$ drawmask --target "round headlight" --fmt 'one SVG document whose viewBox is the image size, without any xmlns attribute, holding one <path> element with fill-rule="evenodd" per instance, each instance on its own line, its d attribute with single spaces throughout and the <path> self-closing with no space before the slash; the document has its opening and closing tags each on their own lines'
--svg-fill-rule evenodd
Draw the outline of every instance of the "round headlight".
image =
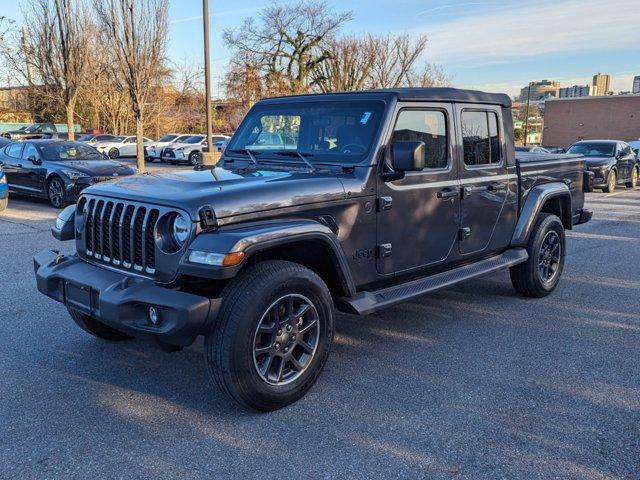
<svg viewBox="0 0 640 480">
<path fill-rule="evenodd" d="M 181 246 L 185 243 L 188 238 L 190 231 L 190 226 L 188 220 L 182 215 L 178 214 L 174 219 L 172 229 L 172 235 L 174 240 L 177 244 Z"/>
</svg>

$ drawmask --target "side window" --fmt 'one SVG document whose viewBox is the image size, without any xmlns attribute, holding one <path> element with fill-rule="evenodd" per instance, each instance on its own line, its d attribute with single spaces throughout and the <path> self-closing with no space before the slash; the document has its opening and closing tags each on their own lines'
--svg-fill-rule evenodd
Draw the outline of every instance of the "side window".
<svg viewBox="0 0 640 480">
<path fill-rule="evenodd" d="M 437 169 L 446 168 L 448 164 L 448 147 L 446 117 L 444 111 L 434 110 L 403 110 L 399 113 L 392 137 L 392 142 L 399 141 L 422 141 L 425 145 L 425 168 L 430 169 Z"/>
<path fill-rule="evenodd" d="M 12 144 L 6 148 L 6 153 L 9 157 L 16 158 L 21 158 L 21 153 L 23 145 L 22 143 L 16 143 Z"/>
<path fill-rule="evenodd" d="M 466 110 L 462 112 L 461 121 L 461 125 L 463 140 L 464 161 L 466 165 L 471 166 L 498 164 L 501 160 L 501 152 L 497 116 L 495 112 Z"/>
<path fill-rule="evenodd" d="M 22 153 L 22 157 L 23 159 L 27 159 L 31 156 L 37 158 L 39 157 L 38 152 L 36 148 L 33 144 L 29 143 L 25 144 L 24 149 Z"/>
<path fill-rule="evenodd" d="M 126 139 L 124 143 L 135 143 L 135 137 L 130 137 Z"/>
</svg>

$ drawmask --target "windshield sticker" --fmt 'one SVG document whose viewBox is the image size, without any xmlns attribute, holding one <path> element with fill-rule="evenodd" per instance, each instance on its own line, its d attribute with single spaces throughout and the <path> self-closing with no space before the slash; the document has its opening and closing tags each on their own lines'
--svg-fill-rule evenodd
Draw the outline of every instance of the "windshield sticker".
<svg viewBox="0 0 640 480">
<path fill-rule="evenodd" d="M 360 120 L 360 122 L 362 125 L 366 125 L 372 115 L 372 112 L 365 112 L 362 116 Z"/>
</svg>

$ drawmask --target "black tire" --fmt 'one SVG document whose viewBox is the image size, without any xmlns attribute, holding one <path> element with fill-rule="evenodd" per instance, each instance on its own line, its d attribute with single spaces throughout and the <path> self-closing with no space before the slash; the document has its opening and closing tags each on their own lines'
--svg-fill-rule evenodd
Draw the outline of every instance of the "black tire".
<svg viewBox="0 0 640 480">
<path fill-rule="evenodd" d="M 191 165 L 196 166 L 201 163 L 200 160 L 200 156 L 199 152 L 195 151 L 190 153 L 188 158 Z"/>
<path fill-rule="evenodd" d="M 120 154 L 119 150 L 118 149 L 114 147 L 109 150 L 108 155 L 110 159 L 115 159 L 119 158 Z"/>
<path fill-rule="evenodd" d="M 626 183 L 626 187 L 629 188 L 636 188 L 636 187 L 638 183 L 638 177 L 640 177 L 640 172 L 638 167 L 633 167 L 631 174 L 631 176 L 630 181 Z"/>
<path fill-rule="evenodd" d="M 121 341 L 134 338 L 133 337 L 110 327 L 100 322 L 85 314 L 71 308 L 68 308 L 68 312 L 76 324 L 82 329 L 92 335 L 99 338 L 110 341 Z"/>
<path fill-rule="evenodd" d="M 614 192 L 617 184 L 617 174 L 616 170 L 611 170 L 607 178 L 607 182 L 605 188 L 604 186 L 603 191 L 606 193 L 610 193 Z"/>
<path fill-rule="evenodd" d="M 565 261 L 565 232 L 561 221 L 557 216 L 547 213 L 541 213 L 535 224 L 526 247 L 529 257 L 527 261 L 510 269 L 510 275 L 513 286 L 518 293 L 528 297 L 541 298 L 550 294 L 556 287 L 561 277 Z M 557 261 L 551 259 L 548 252 L 555 247 L 545 244 L 555 237 L 559 248 Z M 547 269 L 544 275 L 545 264 Z M 548 281 L 542 280 L 544 276 Z"/>
<path fill-rule="evenodd" d="M 223 301 L 218 318 L 205 340 L 205 355 L 207 368 L 215 384 L 232 399 L 245 407 L 261 411 L 272 411 L 293 403 L 305 395 L 318 378 L 327 359 L 334 335 L 334 312 L 332 299 L 329 290 L 321 278 L 310 270 L 298 264 L 284 261 L 266 261 L 250 267 L 229 283 L 223 292 Z M 260 350 L 270 350 L 261 355 L 267 355 L 265 372 L 259 364 Z M 265 335 L 269 338 L 266 347 L 257 347 L 258 339 Z M 296 331 L 298 335 L 297 341 L 308 347 L 312 342 L 315 350 L 301 350 L 296 341 Z M 307 310 L 295 308 L 293 301 L 310 304 Z M 267 380 L 271 366 L 275 366 L 276 380 Z M 299 368 L 295 368 L 293 360 L 283 360 L 297 355 L 301 356 L 295 362 Z M 306 336 L 310 332 L 314 335 L 313 340 Z M 274 325 L 265 327 L 267 321 Z M 290 379 L 284 377 L 285 369 Z M 275 312 L 275 318 L 269 314 Z M 315 324 L 315 330 L 309 331 Z M 288 319 L 283 321 L 281 315 Z"/>
<path fill-rule="evenodd" d="M 64 182 L 61 178 L 57 176 L 51 177 L 47 183 L 47 197 L 51 205 L 55 208 L 60 209 L 65 207 L 67 203 L 65 197 L 65 186 Z"/>
</svg>

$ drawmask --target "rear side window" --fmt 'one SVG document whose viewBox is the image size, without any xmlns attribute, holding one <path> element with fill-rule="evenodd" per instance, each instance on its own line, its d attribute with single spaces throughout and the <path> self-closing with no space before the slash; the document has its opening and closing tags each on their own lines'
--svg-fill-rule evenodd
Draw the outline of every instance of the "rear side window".
<svg viewBox="0 0 640 480">
<path fill-rule="evenodd" d="M 22 143 L 15 143 L 8 146 L 5 151 L 8 156 L 14 158 L 21 158 L 21 153 L 23 145 Z"/>
<path fill-rule="evenodd" d="M 464 161 L 467 166 L 483 166 L 501 163 L 501 152 L 497 116 L 495 112 L 466 110 L 462 112 L 461 121 L 461 125 L 463 140 Z"/>
<path fill-rule="evenodd" d="M 448 164 L 448 149 L 446 117 L 444 112 L 436 110 L 404 110 L 400 112 L 393 134 L 392 141 L 422 141 L 425 145 L 425 168 L 430 169 L 439 169 L 446 168 Z"/>
<path fill-rule="evenodd" d="M 24 159 L 28 159 L 29 157 L 33 157 L 38 158 L 38 152 L 36 148 L 33 144 L 29 143 L 25 144 L 24 150 L 22 154 L 22 158 Z"/>
</svg>

